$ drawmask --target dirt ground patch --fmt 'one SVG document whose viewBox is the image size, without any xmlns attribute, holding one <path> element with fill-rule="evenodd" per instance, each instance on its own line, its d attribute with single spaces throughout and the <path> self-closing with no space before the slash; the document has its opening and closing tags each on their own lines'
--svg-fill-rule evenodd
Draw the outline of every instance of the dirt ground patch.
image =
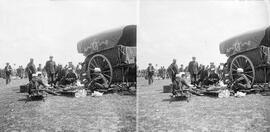
<svg viewBox="0 0 270 132">
<path fill-rule="evenodd" d="M 137 95 L 139 99 L 139 114 L 138 112 L 139 120 L 139 131 L 148 131 L 146 132 L 155 131 L 194 131 L 198 132 L 207 131 L 222 132 L 224 131 L 233 132 L 237 131 L 244 132 L 248 131 L 253 132 L 257 132 L 270 131 L 270 96 L 263 96 L 259 94 L 251 94 L 241 98 L 230 97 L 228 98 L 216 98 L 204 96 L 192 96 L 190 102 L 184 101 L 175 101 L 171 102 L 170 97 L 169 98 L 170 93 L 163 93 L 163 86 L 170 84 L 170 80 L 155 80 L 154 84 L 149 86 L 146 79 L 141 78 L 137 79 L 138 88 Z"/>
<path fill-rule="evenodd" d="M 19 85 L 27 83 L 27 80 L 12 80 L 12 83 L 8 86 L 4 86 L 4 80 L 0 79 L 0 86 L 1 91 L 0 96 L 0 115 L 5 115 L 0 117 L 0 131 L 30 131 L 34 132 L 41 131 L 111 131 L 127 131 L 127 132 L 136 130 L 136 96 L 126 96 L 115 94 L 108 94 L 101 97 L 93 97 L 89 96 L 82 98 L 76 98 L 61 96 L 49 96 L 45 102 L 39 101 L 33 101 L 25 103 L 25 98 L 26 98 L 24 93 L 19 93 Z"/>
</svg>

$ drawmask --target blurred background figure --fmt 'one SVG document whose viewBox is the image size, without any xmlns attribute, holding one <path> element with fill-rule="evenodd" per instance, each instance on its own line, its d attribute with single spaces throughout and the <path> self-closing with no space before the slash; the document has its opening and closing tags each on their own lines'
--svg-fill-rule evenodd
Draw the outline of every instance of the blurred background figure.
<svg viewBox="0 0 270 132">
<path fill-rule="evenodd" d="M 153 77 L 155 70 L 151 63 L 150 62 L 148 68 L 147 66 L 147 71 L 148 83 L 150 86 L 153 82 Z"/>
<path fill-rule="evenodd" d="M 6 85 L 8 85 L 11 81 L 12 68 L 9 63 L 10 62 L 7 62 L 5 68 L 4 68 L 6 76 Z"/>
<path fill-rule="evenodd" d="M 29 63 L 28 63 L 26 67 L 26 71 L 28 76 L 29 82 L 31 81 L 33 76 L 32 75 L 36 73 L 36 66 L 34 64 L 34 60 L 35 59 L 31 58 Z"/>
</svg>

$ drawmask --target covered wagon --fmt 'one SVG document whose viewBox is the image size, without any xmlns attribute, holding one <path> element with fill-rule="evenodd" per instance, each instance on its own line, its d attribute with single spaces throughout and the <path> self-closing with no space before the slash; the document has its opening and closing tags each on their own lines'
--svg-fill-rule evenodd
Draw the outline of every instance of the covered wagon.
<svg viewBox="0 0 270 132">
<path fill-rule="evenodd" d="M 268 83 L 270 80 L 270 27 L 265 27 L 267 28 L 264 28 L 249 32 L 233 37 L 220 43 L 220 54 L 224 54 L 228 57 L 227 64 L 229 71 L 230 78 L 233 80 L 236 78 L 237 74 L 236 75 L 237 69 L 237 68 L 241 68 L 244 70 L 244 74 L 248 77 L 252 84 L 259 83 Z"/>
<path fill-rule="evenodd" d="M 93 75 L 93 70 L 96 68 L 100 68 L 102 73 L 108 80 L 109 84 L 126 82 L 129 83 L 136 83 L 136 25 L 130 25 L 110 30 L 88 37 L 78 42 L 77 47 L 78 52 L 83 54 L 86 58 L 84 62 L 85 67 L 85 71 L 91 81 Z"/>
</svg>

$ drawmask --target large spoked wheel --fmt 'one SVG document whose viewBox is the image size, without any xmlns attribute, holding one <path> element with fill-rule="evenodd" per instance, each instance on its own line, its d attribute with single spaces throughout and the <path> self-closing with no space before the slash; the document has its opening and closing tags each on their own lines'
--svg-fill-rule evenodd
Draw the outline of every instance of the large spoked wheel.
<svg viewBox="0 0 270 132">
<path fill-rule="evenodd" d="M 244 71 L 244 73 L 248 78 L 251 82 L 251 85 L 253 85 L 255 78 L 255 71 L 254 66 L 250 59 L 247 57 L 243 55 L 239 55 L 235 57 L 232 61 L 230 67 L 230 76 L 232 80 L 235 80 L 237 77 L 237 68 L 242 68 Z"/>
<path fill-rule="evenodd" d="M 111 64 L 107 58 L 104 55 L 98 54 L 94 55 L 90 60 L 88 66 L 88 74 L 90 79 L 92 80 L 93 78 L 94 69 L 96 68 L 100 68 L 101 69 L 101 73 L 107 78 L 109 85 L 111 84 L 112 80 L 113 72 Z"/>
</svg>

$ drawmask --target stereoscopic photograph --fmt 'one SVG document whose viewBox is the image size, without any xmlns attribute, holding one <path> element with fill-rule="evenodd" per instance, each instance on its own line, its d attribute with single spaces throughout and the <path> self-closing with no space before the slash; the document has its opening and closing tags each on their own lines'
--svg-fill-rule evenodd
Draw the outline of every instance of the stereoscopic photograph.
<svg viewBox="0 0 270 132">
<path fill-rule="evenodd" d="M 0 125 L 0 132 L 270 132 L 270 0 L 264 0 L 132 0 L 0 0 Z"/>
<path fill-rule="evenodd" d="M 83 0 L 76 1 L 70 0 L 0 0 L 0 55 L 1 70 L 0 87 L 0 131 L 13 132 L 82 132 L 96 131 L 100 132 L 123 131 L 136 131 L 136 32 L 137 28 L 136 5 L 136 1 L 108 0 L 99 1 Z"/>
<path fill-rule="evenodd" d="M 269 89 L 270 75 L 269 64 L 270 42 L 269 35 L 270 31 L 269 22 L 269 2 L 263 1 L 173 1 L 153 1 L 149 0 L 140 2 L 140 22 L 138 36 L 138 50 L 137 54 L 138 58 L 137 64 L 139 70 L 137 74 L 138 121 L 138 131 L 153 131 L 194 132 L 256 132 L 270 131 L 270 106 Z"/>
</svg>

